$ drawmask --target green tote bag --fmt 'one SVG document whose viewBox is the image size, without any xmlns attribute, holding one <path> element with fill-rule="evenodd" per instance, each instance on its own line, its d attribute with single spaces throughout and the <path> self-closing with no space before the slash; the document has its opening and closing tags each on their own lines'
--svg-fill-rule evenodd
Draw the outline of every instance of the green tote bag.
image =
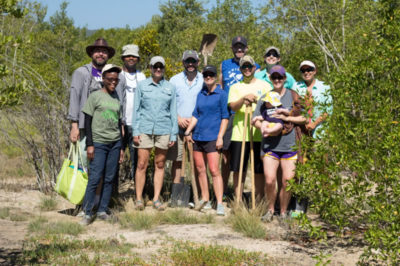
<svg viewBox="0 0 400 266">
<path fill-rule="evenodd" d="M 88 181 L 88 175 L 85 169 L 79 168 L 78 162 L 78 158 L 80 158 L 82 162 L 82 157 L 79 143 L 72 143 L 69 151 L 68 158 L 64 160 L 62 167 L 57 177 L 57 183 L 56 181 L 55 191 L 63 197 L 72 203 L 77 205 L 82 203 L 85 193 Z M 72 155 L 72 161 L 70 160 Z"/>
</svg>

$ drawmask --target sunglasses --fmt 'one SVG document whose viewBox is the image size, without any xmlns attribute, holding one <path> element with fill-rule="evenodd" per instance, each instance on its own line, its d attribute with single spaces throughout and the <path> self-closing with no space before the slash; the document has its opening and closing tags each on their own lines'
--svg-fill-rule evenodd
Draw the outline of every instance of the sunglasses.
<svg viewBox="0 0 400 266">
<path fill-rule="evenodd" d="M 203 78 L 211 77 L 215 77 L 217 75 L 211 72 L 206 72 L 204 73 L 203 74 Z"/>
<path fill-rule="evenodd" d="M 271 80 L 282 80 L 285 78 L 283 76 L 277 75 L 271 75 Z"/>
<path fill-rule="evenodd" d="M 315 70 L 315 68 L 311 67 L 307 68 L 304 68 L 300 69 L 301 74 L 302 73 L 311 72 Z"/>
<path fill-rule="evenodd" d="M 188 64 L 192 63 L 193 64 L 198 63 L 196 62 L 198 61 L 193 58 L 189 58 L 185 60 L 184 63 Z"/>
<path fill-rule="evenodd" d="M 279 57 L 276 51 L 271 51 L 267 53 L 266 53 L 265 57 L 269 57 L 272 56 L 278 58 Z"/>
<path fill-rule="evenodd" d="M 112 83 L 113 82 L 119 82 L 119 78 L 103 78 L 106 80 Z"/>
<path fill-rule="evenodd" d="M 253 65 L 247 64 L 244 65 L 240 68 L 245 69 L 252 69 L 253 67 Z"/>
<path fill-rule="evenodd" d="M 160 64 L 158 64 L 151 67 L 154 69 L 164 69 L 164 66 Z"/>
</svg>

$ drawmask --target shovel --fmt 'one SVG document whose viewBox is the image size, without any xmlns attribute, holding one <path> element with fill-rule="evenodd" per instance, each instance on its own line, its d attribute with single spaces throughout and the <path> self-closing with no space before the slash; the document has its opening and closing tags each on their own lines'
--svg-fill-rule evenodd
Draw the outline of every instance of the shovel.
<svg viewBox="0 0 400 266">
<path fill-rule="evenodd" d="M 252 112 L 252 105 L 248 105 L 250 106 L 246 106 L 245 112 L 244 125 L 244 130 L 241 149 L 240 165 L 238 183 L 238 187 L 236 195 L 236 203 L 239 203 L 241 199 L 241 189 L 243 172 L 244 156 L 245 147 L 246 141 L 247 130 L 248 124 L 251 120 Z M 253 139 L 252 132 L 252 128 L 253 130 L 251 123 L 250 124 L 250 159 L 251 173 L 252 191 L 251 189 L 252 195 L 252 209 L 255 209 L 255 187 L 254 160 Z"/>
<path fill-rule="evenodd" d="M 191 142 L 187 142 L 185 141 L 188 147 L 189 152 L 189 156 L 191 167 L 191 179 L 193 194 L 195 209 L 199 206 L 198 192 L 197 188 L 197 184 L 195 178 L 195 172 L 193 156 L 193 145 Z"/>
</svg>

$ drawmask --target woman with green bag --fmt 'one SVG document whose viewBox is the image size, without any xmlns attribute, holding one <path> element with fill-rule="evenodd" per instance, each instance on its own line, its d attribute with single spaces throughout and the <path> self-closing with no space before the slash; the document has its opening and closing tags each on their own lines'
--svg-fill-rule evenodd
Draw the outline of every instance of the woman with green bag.
<svg viewBox="0 0 400 266">
<path fill-rule="evenodd" d="M 107 213 L 112 191 L 112 184 L 118 167 L 118 163 L 122 162 L 124 157 L 125 143 L 122 138 L 121 117 L 121 104 L 115 89 L 119 82 L 118 75 L 122 69 L 112 64 L 107 64 L 102 71 L 103 85 L 102 89 L 91 94 L 88 99 L 82 110 L 85 115 L 85 131 L 86 137 L 87 155 L 89 162 L 89 179 L 83 204 L 84 216 L 80 224 L 86 225 L 90 224 L 96 217 L 106 221 L 109 217 Z M 96 190 L 103 176 L 103 189 L 96 215 L 94 213 Z"/>
</svg>

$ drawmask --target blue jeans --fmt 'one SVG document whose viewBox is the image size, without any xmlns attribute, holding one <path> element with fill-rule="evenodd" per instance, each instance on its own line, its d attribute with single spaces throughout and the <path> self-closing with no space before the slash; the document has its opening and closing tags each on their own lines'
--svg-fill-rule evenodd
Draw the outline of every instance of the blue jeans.
<svg viewBox="0 0 400 266">
<path fill-rule="evenodd" d="M 118 164 L 120 155 L 121 145 L 121 141 L 119 140 L 109 144 L 94 143 L 94 159 L 89 162 L 89 177 L 85 195 L 83 207 L 86 215 L 91 215 L 93 214 L 95 195 L 96 197 L 96 190 L 99 184 L 102 177 L 104 176 L 102 192 L 99 205 L 97 212 L 106 212 L 108 209 L 108 205 L 111 197 L 113 180 L 116 174 L 118 168 Z"/>
</svg>

